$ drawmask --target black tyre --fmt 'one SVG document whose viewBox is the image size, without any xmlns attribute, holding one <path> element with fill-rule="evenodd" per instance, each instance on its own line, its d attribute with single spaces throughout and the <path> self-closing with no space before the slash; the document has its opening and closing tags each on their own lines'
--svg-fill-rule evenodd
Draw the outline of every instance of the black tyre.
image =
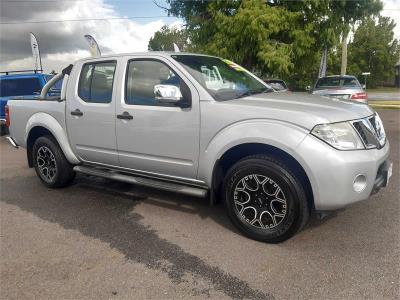
<svg viewBox="0 0 400 300">
<path fill-rule="evenodd" d="M 73 166 L 68 162 L 57 142 L 51 136 L 43 136 L 36 140 L 33 146 L 33 162 L 37 175 L 46 186 L 52 188 L 58 188 L 66 186 L 74 179 L 75 173 L 73 170 Z"/>
<path fill-rule="evenodd" d="M 270 243 L 277 243 L 286 240 L 302 229 L 309 217 L 309 209 L 305 191 L 300 179 L 296 177 L 292 171 L 286 166 L 273 157 L 257 155 L 244 158 L 238 162 L 228 171 L 224 181 L 225 203 L 228 215 L 235 226 L 245 235 L 253 239 Z"/>
</svg>

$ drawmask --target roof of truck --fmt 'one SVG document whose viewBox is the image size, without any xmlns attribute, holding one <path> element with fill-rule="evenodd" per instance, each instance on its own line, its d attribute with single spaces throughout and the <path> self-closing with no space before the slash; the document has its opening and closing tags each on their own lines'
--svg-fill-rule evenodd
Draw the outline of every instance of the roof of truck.
<svg viewBox="0 0 400 300">
<path fill-rule="evenodd" d="M 135 56 L 133 55 L 142 56 L 152 56 L 156 55 L 161 56 L 168 57 L 172 55 L 189 55 L 204 56 L 215 57 L 215 56 L 203 54 L 184 52 L 163 51 L 150 51 L 146 52 L 138 52 L 126 53 L 116 54 L 104 55 L 97 57 L 89 57 L 78 60 L 79 61 L 90 61 L 100 59 L 108 59 L 127 56 Z"/>
</svg>

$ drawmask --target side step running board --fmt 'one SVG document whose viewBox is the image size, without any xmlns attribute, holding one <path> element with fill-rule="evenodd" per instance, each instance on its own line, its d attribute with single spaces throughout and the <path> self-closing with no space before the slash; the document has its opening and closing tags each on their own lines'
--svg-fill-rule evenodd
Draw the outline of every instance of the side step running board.
<svg viewBox="0 0 400 300">
<path fill-rule="evenodd" d="M 205 189 L 194 187 L 173 183 L 162 181 L 131 175 L 126 175 L 115 171 L 96 168 L 97 167 L 81 166 L 80 165 L 73 168 L 74 171 L 90 175 L 102 177 L 113 180 L 134 184 L 145 186 L 167 191 L 198 197 L 206 197 L 208 191 Z"/>
</svg>

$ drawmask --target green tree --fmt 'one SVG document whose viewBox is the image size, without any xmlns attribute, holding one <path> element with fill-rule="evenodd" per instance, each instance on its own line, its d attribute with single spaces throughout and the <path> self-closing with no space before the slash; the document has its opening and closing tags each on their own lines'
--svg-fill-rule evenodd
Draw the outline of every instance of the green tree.
<svg viewBox="0 0 400 300">
<path fill-rule="evenodd" d="M 170 27 L 166 25 L 154 34 L 154 35 L 149 41 L 148 46 L 148 50 L 153 51 L 174 51 L 174 42 L 178 46 L 180 50 L 185 50 L 188 44 L 188 40 L 187 35 L 185 30 L 181 30 L 175 27 Z"/>
<path fill-rule="evenodd" d="M 304 24 L 303 14 L 295 9 L 289 10 L 281 3 L 269 3 L 263 0 L 223 1 L 185 1 L 169 0 L 170 7 L 169 13 L 184 19 L 191 43 L 191 48 L 196 51 L 222 56 L 233 60 L 249 69 L 256 69 L 269 76 L 284 76 L 290 74 L 294 69 L 294 57 L 303 58 L 308 57 L 309 49 L 316 45 L 313 32 L 315 28 L 310 24 Z M 305 1 L 312 4 L 314 1 Z"/>
<path fill-rule="evenodd" d="M 329 14 L 329 18 L 333 20 L 331 21 L 341 27 L 341 75 L 345 75 L 347 67 L 347 42 L 349 33 L 352 27 L 354 27 L 357 23 L 366 19 L 372 16 L 377 16 L 382 9 L 382 2 L 379 0 L 339 0 L 335 1 L 329 1 L 329 5 L 331 13 Z"/>
<path fill-rule="evenodd" d="M 396 25 L 394 21 L 388 17 L 380 16 L 377 20 L 370 18 L 361 23 L 355 32 L 353 40 L 349 45 L 349 69 L 350 73 L 360 76 L 362 72 L 371 72 L 369 79 L 369 85 L 373 87 L 384 83 L 389 80 L 393 80 L 394 76 L 394 67 L 400 55 L 400 45 L 398 40 L 394 38 L 394 29 Z"/>
<path fill-rule="evenodd" d="M 197 1 L 167 0 L 168 6 L 168 13 L 184 19 L 188 37 L 191 42 L 190 49 L 194 51 L 223 56 L 241 64 L 251 70 L 256 70 L 268 77 L 279 76 L 297 83 L 295 85 L 304 86 L 310 84 L 318 74 L 319 63 L 322 51 L 326 46 L 331 52 L 338 50 L 340 36 L 344 36 L 343 31 L 368 16 L 375 14 L 381 9 L 381 0 L 308 0 L 300 1 L 278 0 L 221 0 L 211 1 L 201 0 Z"/>
</svg>

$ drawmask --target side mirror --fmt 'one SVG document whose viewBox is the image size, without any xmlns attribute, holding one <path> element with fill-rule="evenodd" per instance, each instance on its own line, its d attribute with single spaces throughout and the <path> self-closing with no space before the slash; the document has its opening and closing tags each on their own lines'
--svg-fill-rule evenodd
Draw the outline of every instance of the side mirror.
<svg viewBox="0 0 400 300">
<path fill-rule="evenodd" d="M 177 86 L 171 85 L 160 84 L 154 86 L 154 91 L 155 99 L 159 102 L 161 103 L 178 104 L 183 98 L 182 94 L 180 90 Z"/>
<path fill-rule="evenodd" d="M 311 86 L 306 86 L 305 89 L 306 91 L 310 91 L 311 90 Z"/>
<path fill-rule="evenodd" d="M 366 84 L 363 84 L 362 87 L 365 91 L 366 88 Z"/>
</svg>

